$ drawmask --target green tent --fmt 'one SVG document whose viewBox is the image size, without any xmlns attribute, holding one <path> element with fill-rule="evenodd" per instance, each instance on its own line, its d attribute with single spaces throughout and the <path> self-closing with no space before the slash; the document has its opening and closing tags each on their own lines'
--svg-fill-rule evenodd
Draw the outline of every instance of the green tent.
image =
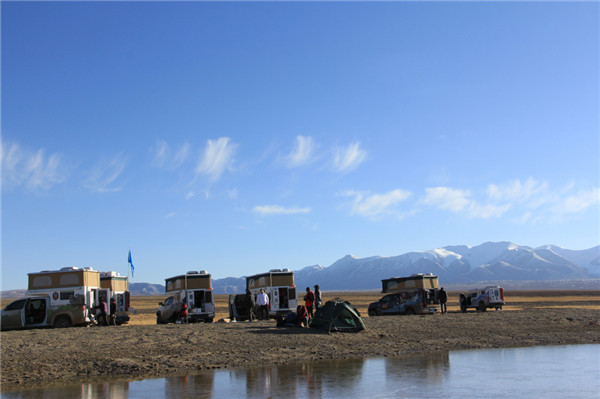
<svg viewBox="0 0 600 399">
<path fill-rule="evenodd" d="M 317 328 L 325 330 L 329 332 L 333 331 L 348 332 L 356 332 L 365 330 L 365 326 L 360 314 L 349 302 L 336 298 L 336 299 L 329 301 L 317 310 L 312 319 L 310 326 L 312 328 Z"/>
</svg>

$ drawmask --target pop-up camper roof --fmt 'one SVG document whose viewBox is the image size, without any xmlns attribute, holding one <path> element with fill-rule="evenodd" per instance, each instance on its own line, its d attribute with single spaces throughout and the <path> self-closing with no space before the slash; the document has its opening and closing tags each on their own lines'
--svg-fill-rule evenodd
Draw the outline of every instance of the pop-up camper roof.
<svg viewBox="0 0 600 399">
<path fill-rule="evenodd" d="M 66 267 L 53 271 L 49 270 L 36 273 L 28 273 L 28 290 L 58 289 L 80 287 L 85 286 L 95 288 L 100 287 L 100 273 L 89 267 L 84 268 L 70 267 Z"/>
<path fill-rule="evenodd" d="M 165 286 L 166 292 L 170 292 L 182 290 L 208 289 L 212 289 L 211 275 L 204 270 L 200 271 L 191 271 L 185 274 L 172 277 L 165 280 Z"/>
<path fill-rule="evenodd" d="M 100 272 L 100 284 L 101 288 L 105 289 L 109 289 L 114 292 L 123 292 L 128 290 L 128 278 L 124 276 L 120 276 L 118 272 L 112 271 L 106 272 Z"/>
<path fill-rule="evenodd" d="M 268 287 L 273 286 L 294 286 L 294 273 L 288 269 L 273 269 L 268 272 L 254 275 L 246 278 L 246 289 L 255 289 Z"/>
<path fill-rule="evenodd" d="M 439 288 L 438 276 L 434 276 L 433 274 L 421 274 L 416 274 L 409 277 L 396 277 L 382 280 L 382 293 L 388 293 L 396 291 L 406 290 L 418 288 L 427 289 L 434 289 Z"/>
</svg>

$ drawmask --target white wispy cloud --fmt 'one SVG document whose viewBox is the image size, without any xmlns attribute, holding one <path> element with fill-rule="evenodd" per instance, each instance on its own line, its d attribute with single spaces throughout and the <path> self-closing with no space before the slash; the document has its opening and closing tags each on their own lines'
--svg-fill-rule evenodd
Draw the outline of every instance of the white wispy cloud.
<svg viewBox="0 0 600 399">
<path fill-rule="evenodd" d="M 527 203 L 527 206 L 534 208 L 538 207 L 548 200 L 548 192 L 549 188 L 547 183 L 543 181 L 538 181 L 531 177 L 530 177 L 524 182 L 522 182 L 518 179 L 505 184 L 498 185 L 494 184 L 490 184 L 487 190 L 488 196 L 491 201 L 495 201 L 522 202 Z"/>
<path fill-rule="evenodd" d="M 296 137 L 296 141 L 294 147 L 291 152 L 286 158 L 286 162 L 289 168 L 296 167 L 304 165 L 311 162 L 313 158 L 316 146 L 313 138 L 299 135 Z"/>
<path fill-rule="evenodd" d="M 434 187 L 425 189 L 425 195 L 421 202 L 428 205 L 433 206 L 441 210 L 447 210 L 455 213 L 464 212 L 467 217 L 472 218 L 480 218 L 487 219 L 493 217 L 500 217 L 510 208 L 510 204 L 482 203 L 472 199 L 470 190 L 464 190 L 447 187 Z"/>
<path fill-rule="evenodd" d="M 120 191 L 122 187 L 113 185 L 125 168 L 127 163 L 123 152 L 120 152 L 110 159 L 101 159 L 91 170 L 87 178 L 84 182 L 84 187 L 96 192 L 104 193 L 105 192 L 115 192 Z"/>
<path fill-rule="evenodd" d="M 360 148 L 360 142 L 356 142 L 344 147 L 338 147 L 334 149 L 333 168 L 336 171 L 341 173 L 348 172 L 357 168 L 366 158 L 367 152 Z"/>
<path fill-rule="evenodd" d="M 592 206 L 597 206 L 600 202 L 600 188 L 595 187 L 587 190 L 581 190 L 574 194 L 569 195 L 559 200 L 553 207 L 553 211 L 560 213 L 582 213 Z"/>
<path fill-rule="evenodd" d="M 208 140 L 206 147 L 201 157 L 197 166 L 196 171 L 199 174 L 207 175 L 212 180 L 218 180 L 226 169 L 231 169 L 234 159 L 235 153 L 237 149 L 237 144 L 232 143 L 229 137 L 222 137 L 215 140 Z"/>
<path fill-rule="evenodd" d="M 449 210 L 453 212 L 458 212 L 468 207 L 471 202 L 470 197 L 470 191 L 466 190 L 455 189 L 447 187 L 434 187 L 425 189 L 426 194 L 422 202 L 428 205 L 431 205 L 443 210 Z"/>
<path fill-rule="evenodd" d="M 164 167 L 170 169 L 175 169 L 181 166 L 189 157 L 191 150 L 190 144 L 186 142 L 180 146 L 180 147 L 174 154 L 167 142 L 159 139 L 152 149 L 153 159 L 152 164 L 157 167 Z"/>
<path fill-rule="evenodd" d="M 33 153 L 23 149 L 19 144 L 1 142 L 0 155 L 2 159 L 2 175 L 3 185 L 8 186 L 24 186 L 29 189 L 49 189 L 53 186 L 66 180 L 65 169 L 61 163 L 61 157 L 56 153 L 46 157 L 44 149 L 40 149 Z"/>
<path fill-rule="evenodd" d="M 255 206 L 252 210 L 253 213 L 257 213 L 261 215 L 279 215 L 302 214 L 308 214 L 311 210 L 310 208 L 288 207 L 287 208 L 282 206 L 276 205 L 263 205 L 261 206 Z"/>
<path fill-rule="evenodd" d="M 411 197 L 412 193 L 408 191 L 399 189 L 395 189 L 386 193 L 380 194 L 371 194 L 353 191 L 348 191 L 343 195 L 354 197 L 350 212 L 365 217 L 372 218 L 376 218 L 387 215 L 395 215 L 400 217 L 405 213 L 397 209 L 397 205 Z"/>
</svg>

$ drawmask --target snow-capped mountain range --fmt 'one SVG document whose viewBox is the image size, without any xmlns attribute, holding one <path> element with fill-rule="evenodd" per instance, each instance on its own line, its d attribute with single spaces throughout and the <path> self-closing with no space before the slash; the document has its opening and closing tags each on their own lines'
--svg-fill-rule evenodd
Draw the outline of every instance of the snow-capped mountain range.
<svg viewBox="0 0 600 399">
<path fill-rule="evenodd" d="M 421 252 L 411 252 L 391 257 L 376 256 L 365 258 L 358 258 L 348 254 L 328 267 L 318 265 L 306 267 L 295 271 L 295 279 L 297 287 L 320 285 L 322 289 L 333 290 L 368 289 L 377 289 L 381 287 L 381 280 L 389 277 L 409 276 L 416 273 L 432 273 L 440 278 L 441 283 L 462 283 L 478 281 L 532 281 L 584 279 L 600 277 L 600 245 L 586 250 L 570 250 L 551 245 L 534 248 L 519 245 L 509 242 L 489 242 L 473 247 L 465 245 L 450 246 Z M 244 292 L 245 278 L 226 278 L 212 281 L 216 293 Z"/>
</svg>

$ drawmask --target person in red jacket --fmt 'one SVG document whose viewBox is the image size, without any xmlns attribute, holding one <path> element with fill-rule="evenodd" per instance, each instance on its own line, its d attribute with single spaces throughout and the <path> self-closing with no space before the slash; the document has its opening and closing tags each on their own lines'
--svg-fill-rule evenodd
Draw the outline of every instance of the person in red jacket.
<svg viewBox="0 0 600 399">
<path fill-rule="evenodd" d="M 188 317 L 188 308 L 186 303 L 184 302 L 179 313 L 179 319 L 180 319 L 182 323 L 187 323 Z"/>
<path fill-rule="evenodd" d="M 309 314 L 305 306 L 298 306 L 297 309 L 297 313 L 296 311 L 297 319 L 296 319 L 298 327 L 308 327 L 309 325 Z"/>
<path fill-rule="evenodd" d="M 311 318 L 312 318 L 313 314 L 313 306 L 315 298 L 314 294 L 310 289 L 310 287 L 306 287 L 306 295 L 304 296 L 305 304 L 307 310 Z"/>
</svg>

